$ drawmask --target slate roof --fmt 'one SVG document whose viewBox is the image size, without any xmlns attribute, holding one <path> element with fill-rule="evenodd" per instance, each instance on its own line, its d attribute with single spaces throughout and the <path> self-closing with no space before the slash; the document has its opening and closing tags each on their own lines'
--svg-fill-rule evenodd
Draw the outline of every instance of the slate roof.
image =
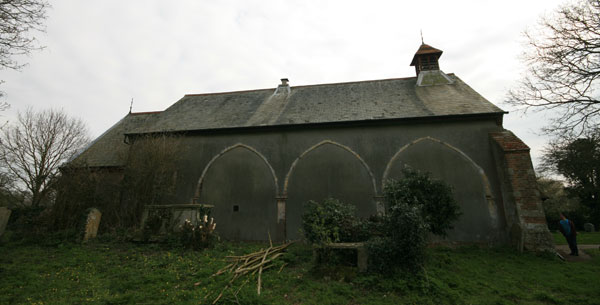
<svg viewBox="0 0 600 305">
<path fill-rule="evenodd" d="M 158 113 L 129 114 L 101 136 L 84 152 L 78 158 L 86 159 L 89 166 L 117 166 L 123 164 L 118 156 L 128 149 L 123 142 L 124 134 L 209 130 L 229 128 L 236 128 L 341 122 L 369 121 L 387 119 L 424 118 L 446 116 L 488 114 L 501 114 L 506 113 L 488 101 L 454 75 L 448 74 L 453 83 L 428 86 L 416 86 L 417 77 L 291 87 L 282 85 L 277 88 L 234 92 L 186 95 L 166 110 Z"/>
<path fill-rule="evenodd" d="M 269 89 L 235 92 L 187 95 L 157 116 L 154 121 L 133 131 L 132 133 L 199 130 L 259 126 L 271 126 L 295 124 L 305 124 L 409 118 L 471 114 L 505 113 L 504 111 L 492 104 L 451 73 L 450 76 L 454 83 L 424 87 L 416 86 L 416 77 L 407 78 L 290 87 L 280 86 L 276 89 Z"/>
<path fill-rule="evenodd" d="M 73 162 L 92 167 L 116 167 L 125 165 L 125 162 L 129 147 L 124 141 L 125 139 L 124 134 L 130 133 L 134 129 L 147 123 L 156 117 L 161 112 L 150 112 L 146 113 L 133 113 L 127 115 L 97 138 L 81 153 L 73 158 Z"/>
</svg>

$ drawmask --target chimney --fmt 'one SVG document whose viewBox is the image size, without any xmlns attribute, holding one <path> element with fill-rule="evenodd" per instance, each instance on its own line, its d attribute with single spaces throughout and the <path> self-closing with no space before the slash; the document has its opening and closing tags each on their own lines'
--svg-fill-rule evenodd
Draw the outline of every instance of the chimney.
<svg viewBox="0 0 600 305">
<path fill-rule="evenodd" d="M 279 94 L 286 93 L 284 94 L 289 94 L 291 91 L 291 89 L 289 85 L 289 79 L 287 78 L 282 78 L 281 80 L 281 84 L 279 84 L 274 94 L 276 95 Z"/>
</svg>

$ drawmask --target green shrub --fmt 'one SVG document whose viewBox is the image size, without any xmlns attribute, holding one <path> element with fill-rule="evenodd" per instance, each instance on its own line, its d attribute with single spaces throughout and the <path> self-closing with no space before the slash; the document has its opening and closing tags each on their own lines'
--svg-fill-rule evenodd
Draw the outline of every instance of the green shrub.
<svg viewBox="0 0 600 305">
<path fill-rule="evenodd" d="M 353 229 L 357 222 L 354 206 L 330 198 L 325 200 L 321 203 L 312 200 L 306 203 L 304 207 L 304 212 L 302 216 L 302 226 L 304 237 L 310 242 L 314 244 L 322 244 L 336 242 L 343 242 L 350 241 L 352 235 Z"/>
<path fill-rule="evenodd" d="M 421 209 L 417 206 L 411 206 L 402 202 L 391 206 L 387 214 L 383 218 L 382 224 L 385 235 L 372 238 L 367 243 L 367 249 L 369 253 L 369 268 L 373 271 L 381 273 L 390 273 L 394 271 L 398 268 L 414 272 L 420 270 L 423 264 L 425 256 L 425 248 L 427 241 L 427 234 L 430 228 L 423 218 Z"/>
<path fill-rule="evenodd" d="M 367 244 L 370 260 L 369 264 L 371 269 L 378 272 L 387 273 L 394 271 L 395 267 L 415 272 L 420 270 L 425 258 L 425 250 L 428 232 L 444 236 L 451 227 L 453 223 L 460 216 L 459 207 L 453 197 L 451 187 L 440 181 L 432 180 L 428 174 L 408 169 L 403 170 L 404 178 L 398 181 L 392 180 L 385 185 L 384 192 L 388 210 L 380 226 L 383 234 L 370 240 Z"/>
<path fill-rule="evenodd" d="M 374 237 L 383 236 L 387 234 L 384 227 L 385 223 L 385 217 L 380 216 L 376 215 L 373 215 L 367 219 L 357 218 L 349 233 L 343 235 L 349 235 L 348 242 L 363 242 L 368 240 Z"/>
<path fill-rule="evenodd" d="M 369 253 L 369 269 L 381 273 L 389 273 L 399 269 L 414 272 L 421 271 L 425 257 L 425 249 L 429 232 L 438 235 L 446 235 L 460 215 L 458 203 L 454 200 L 451 188 L 441 181 L 432 180 L 428 174 L 405 168 L 403 179 L 396 181 L 389 181 L 384 188 L 384 193 L 388 209 L 384 216 L 373 216 L 367 220 L 356 217 L 354 206 L 343 203 L 335 199 L 328 199 L 321 203 L 310 201 L 306 204 L 303 216 L 303 229 L 305 238 L 310 242 L 317 245 L 334 242 L 358 242 L 367 241 L 366 245 Z"/>
<path fill-rule="evenodd" d="M 51 226 L 52 220 L 50 216 L 49 209 L 45 207 L 40 207 L 22 206 L 13 209 L 6 229 L 12 231 L 14 234 L 14 238 L 19 239 L 25 239 L 29 241 L 43 241 L 51 230 Z"/>
<path fill-rule="evenodd" d="M 384 195 L 389 207 L 393 207 L 399 204 L 406 204 L 410 206 L 416 206 L 421 209 L 424 220 L 429 227 L 430 232 L 437 235 L 446 236 L 448 230 L 453 228 L 452 224 L 456 221 L 461 214 L 459 206 L 453 196 L 451 187 L 441 181 L 431 179 L 429 174 L 413 170 L 409 168 L 403 169 L 404 178 L 400 180 L 391 180 L 384 186 Z"/>
</svg>

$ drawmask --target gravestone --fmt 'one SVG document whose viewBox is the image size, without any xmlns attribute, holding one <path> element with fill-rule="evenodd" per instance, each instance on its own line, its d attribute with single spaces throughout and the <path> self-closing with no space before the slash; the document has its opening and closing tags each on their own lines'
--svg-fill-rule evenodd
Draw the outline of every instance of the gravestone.
<svg viewBox="0 0 600 305">
<path fill-rule="evenodd" d="M 98 209 L 92 208 L 89 212 L 87 217 L 84 234 L 83 241 L 88 241 L 86 240 L 92 239 L 96 237 L 102 214 Z"/>
<path fill-rule="evenodd" d="M 4 233 L 10 216 L 12 211 L 9 209 L 5 207 L 0 207 L 0 235 L 1 237 Z"/>
<path fill-rule="evenodd" d="M 588 232 L 595 232 L 595 228 L 593 224 L 591 223 L 585 223 L 584 226 L 585 231 Z"/>
</svg>

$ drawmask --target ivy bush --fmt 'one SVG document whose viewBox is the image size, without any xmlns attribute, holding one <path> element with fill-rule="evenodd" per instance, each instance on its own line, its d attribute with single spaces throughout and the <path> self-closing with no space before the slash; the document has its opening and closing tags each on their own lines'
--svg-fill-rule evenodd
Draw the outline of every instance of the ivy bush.
<svg viewBox="0 0 600 305">
<path fill-rule="evenodd" d="M 367 244 L 370 260 L 370 268 L 375 271 L 386 273 L 393 271 L 396 267 L 417 273 L 422 267 L 425 257 L 425 249 L 429 232 L 441 236 L 445 236 L 460 215 L 460 208 L 453 196 L 451 187 L 441 181 L 433 180 L 429 174 L 416 171 L 406 167 L 403 171 L 404 178 L 400 180 L 391 180 L 384 186 L 384 194 L 388 210 L 383 221 L 383 236 L 371 239 Z"/>
<path fill-rule="evenodd" d="M 384 188 L 384 195 L 388 206 L 392 208 L 397 205 L 402 204 L 417 207 L 421 210 L 423 219 L 428 226 L 431 233 L 442 236 L 446 236 L 448 231 L 453 228 L 453 224 L 461 215 L 459 206 L 453 196 L 451 187 L 442 181 L 432 179 L 429 173 L 420 172 L 406 167 L 403 171 L 404 178 L 400 180 L 392 180 L 388 181 Z"/>
<path fill-rule="evenodd" d="M 350 241 L 354 227 L 357 222 L 354 206 L 342 202 L 336 199 L 329 198 L 320 203 L 312 200 L 307 202 L 304 207 L 304 212 L 302 216 L 302 228 L 304 236 L 310 243 L 318 245 L 329 243 Z"/>
<path fill-rule="evenodd" d="M 420 270 L 425 258 L 425 248 L 427 241 L 427 234 L 430 228 L 428 224 L 424 221 L 422 210 L 417 206 L 412 206 L 401 202 L 391 206 L 380 225 L 382 226 L 382 230 L 385 234 L 371 238 L 366 244 L 369 255 L 369 268 L 373 271 L 380 273 L 390 273 L 394 271 L 398 268 L 413 272 L 416 272 Z"/>
</svg>

